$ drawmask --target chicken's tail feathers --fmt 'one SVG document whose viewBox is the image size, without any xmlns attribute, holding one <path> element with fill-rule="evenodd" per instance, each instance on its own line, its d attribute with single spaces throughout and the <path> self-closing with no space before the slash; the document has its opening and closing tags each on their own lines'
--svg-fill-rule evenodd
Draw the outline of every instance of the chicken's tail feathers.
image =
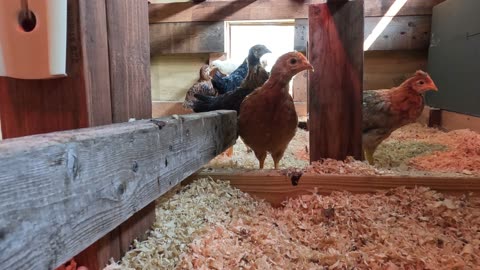
<svg viewBox="0 0 480 270">
<path fill-rule="evenodd" d="M 191 106 L 194 112 L 204 112 L 211 111 L 213 100 L 214 102 L 214 97 L 210 96 L 203 95 L 199 94 L 195 94 L 194 96 L 197 100 L 193 102 L 192 106 Z"/>
</svg>

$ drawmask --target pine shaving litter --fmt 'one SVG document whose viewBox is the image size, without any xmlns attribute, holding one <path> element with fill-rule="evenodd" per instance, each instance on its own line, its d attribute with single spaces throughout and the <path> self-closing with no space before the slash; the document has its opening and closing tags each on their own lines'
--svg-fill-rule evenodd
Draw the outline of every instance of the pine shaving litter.
<svg viewBox="0 0 480 270">
<path fill-rule="evenodd" d="M 135 248 L 121 261 L 121 265 L 113 264 L 105 269 L 404 269 L 480 269 L 480 198 L 465 195 L 461 197 L 446 196 L 426 188 L 407 189 L 402 188 L 370 194 L 353 194 L 346 192 L 335 192 L 328 196 L 311 194 L 288 200 L 282 208 L 273 208 L 269 204 L 258 201 L 223 182 L 201 179 L 188 186 L 173 198 L 159 206 L 155 230 L 147 241 L 135 244 Z"/>
<path fill-rule="evenodd" d="M 367 163 L 356 160 L 352 157 L 347 157 L 347 159 L 343 161 L 340 161 L 332 159 L 325 159 L 318 161 L 314 162 L 310 165 L 305 168 L 305 172 L 319 174 L 330 174 L 353 175 L 360 175 L 364 176 L 373 175 L 392 175 L 393 173 L 387 170 L 380 170 L 372 166 Z"/>
<path fill-rule="evenodd" d="M 380 175 L 387 174 L 419 176 L 423 175 L 460 177 L 480 175 L 480 134 L 466 129 L 446 132 L 415 123 L 403 127 L 393 132 L 390 137 L 380 144 L 375 154 L 376 166 L 370 166 L 367 162 L 359 163 L 347 160 L 343 162 L 321 161 L 309 166 L 309 132 L 298 128 L 296 134 L 290 143 L 280 163 L 280 168 L 284 169 L 291 168 L 302 168 L 311 173 L 328 174 L 331 169 L 334 174 L 368 175 Z M 220 169 L 235 170 L 239 168 L 258 169 L 258 161 L 252 152 L 248 152 L 242 140 L 238 139 L 235 145 L 232 157 L 221 155 L 210 162 L 206 167 L 213 171 Z M 265 168 L 273 168 L 273 163 L 270 156 L 267 156 Z M 333 168 L 335 163 L 341 167 L 338 169 Z M 358 168 L 358 173 L 350 170 L 354 168 Z"/>
</svg>

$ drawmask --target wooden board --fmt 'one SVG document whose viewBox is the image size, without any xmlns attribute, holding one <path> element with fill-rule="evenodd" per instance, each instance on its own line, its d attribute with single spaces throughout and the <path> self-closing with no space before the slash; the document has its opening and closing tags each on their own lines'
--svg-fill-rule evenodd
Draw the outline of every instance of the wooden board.
<svg viewBox="0 0 480 270">
<path fill-rule="evenodd" d="M 186 115 L 178 118 L 167 118 L 120 124 L 6 140 L 0 141 L 0 182 L 2 187 L 0 195 L 0 269 L 52 269 L 71 258 L 116 227 L 229 147 L 237 140 L 236 115 L 233 111 L 219 111 L 206 113 Z"/>
<path fill-rule="evenodd" d="M 182 101 L 183 103 L 187 91 L 199 78 L 199 71 L 203 64 L 208 64 L 209 58 L 209 54 L 178 54 L 174 55 L 157 55 L 151 58 L 151 74 L 152 96 L 152 100 L 157 101 Z"/>
<path fill-rule="evenodd" d="M 276 20 L 283 19 L 308 18 L 308 5 L 316 3 L 324 3 L 326 0 L 307 0 L 303 1 L 281 0 L 264 0 L 260 1 L 250 0 L 237 1 L 233 0 L 231 1 L 208 1 L 198 4 L 189 2 L 175 3 L 151 4 L 149 7 L 149 17 L 150 23 L 167 22 L 214 21 L 241 20 Z M 398 12 L 397 16 L 418 15 L 431 15 L 433 6 L 445 0 L 408 0 L 402 8 Z M 396 0 L 367 0 L 365 3 L 365 16 L 383 16 Z"/>
<path fill-rule="evenodd" d="M 446 131 L 449 131 L 461 129 L 469 129 L 476 132 L 480 133 L 480 117 L 478 117 L 452 112 L 445 110 L 439 110 L 440 117 L 440 123 L 439 128 Z M 424 110 L 418 121 L 419 122 L 426 125 L 431 122 L 433 122 L 436 120 L 430 120 L 429 118 L 431 114 L 432 109 L 435 110 L 439 109 L 430 108 L 429 106 L 425 106 Z"/>
<path fill-rule="evenodd" d="M 185 53 L 202 53 L 223 52 L 225 51 L 224 40 L 224 22 L 185 22 L 183 23 L 164 23 L 150 24 L 150 46 L 152 55 L 162 54 Z"/>
<path fill-rule="evenodd" d="M 109 49 L 111 93 L 112 107 L 112 117 L 114 123 L 125 122 L 132 118 L 141 119 L 150 118 L 151 112 L 150 51 L 148 17 L 148 5 L 146 1 L 112 0 L 107 0 L 106 3 Z"/>
<path fill-rule="evenodd" d="M 383 89 L 390 88 L 399 85 L 418 70 L 422 70 L 427 71 L 427 58 L 428 52 L 425 50 L 410 50 L 406 51 L 366 51 L 364 54 L 364 90 Z"/>
<path fill-rule="evenodd" d="M 193 112 L 194 111 L 183 108 L 182 103 L 183 102 L 178 102 L 158 101 L 154 101 L 152 104 L 152 117 L 156 118 L 159 117 L 169 116 L 174 114 L 181 115 L 193 113 Z"/>
<path fill-rule="evenodd" d="M 153 118 L 168 116 L 176 114 L 181 115 L 185 114 L 194 113 L 190 110 L 184 109 L 181 102 L 158 101 L 154 101 L 152 104 L 152 112 L 153 110 L 152 116 Z M 307 106 L 306 102 L 295 102 L 295 106 L 297 113 L 299 117 L 305 117 L 307 114 Z"/>
<path fill-rule="evenodd" d="M 105 18 L 105 3 L 101 1 L 83 1 L 69 0 L 67 22 L 69 30 L 67 34 L 67 77 L 55 79 L 37 80 L 24 80 L 8 78 L 0 78 L 0 115 L 3 138 L 10 138 L 28 135 L 111 123 L 112 112 L 111 114 L 107 33 Z"/>
<path fill-rule="evenodd" d="M 342 160 L 351 155 L 357 159 L 362 159 L 362 147 L 361 143 L 362 119 L 363 45 L 363 0 L 349 1 L 339 1 L 322 4 L 309 5 L 309 48 L 308 53 L 309 59 L 316 72 L 309 72 L 309 94 L 308 99 L 309 105 L 310 162 L 325 158 L 330 158 Z"/>
<path fill-rule="evenodd" d="M 480 178 L 457 178 L 435 177 L 379 176 L 358 176 L 336 175 L 325 175 L 305 174 L 300 177 L 297 185 L 292 185 L 292 180 L 278 171 L 272 170 L 239 170 L 235 171 L 229 170 L 224 171 L 208 172 L 203 172 L 196 174 L 189 178 L 189 181 L 204 177 L 210 177 L 230 182 L 231 185 L 241 190 L 259 198 L 264 199 L 275 206 L 280 206 L 284 200 L 306 194 L 312 194 L 315 190 L 320 194 L 328 195 L 335 191 L 348 191 L 354 193 L 369 193 L 387 189 L 395 188 L 404 186 L 408 188 L 412 188 L 416 186 L 423 186 L 431 188 L 437 191 L 452 194 L 461 194 L 473 192 L 475 196 L 480 196 Z"/>
<path fill-rule="evenodd" d="M 421 49 L 425 50 L 429 47 L 431 28 L 431 15 L 426 15 L 424 16 L 409 16 L 393 17 L 390 23 L 385 28 L 378 37 L 368 49 L 369 51 L 382 50 L 416 50 Z M 294 46 L 295 50 L 305 52 L 307 48 L 307 43 L 309 34 L 308 23 L 308 19 L 295 19 L 295 33 Z M 366 40 L 383 17 L 366 17 L 364 24 L 364 40 Z"/>
</svg>

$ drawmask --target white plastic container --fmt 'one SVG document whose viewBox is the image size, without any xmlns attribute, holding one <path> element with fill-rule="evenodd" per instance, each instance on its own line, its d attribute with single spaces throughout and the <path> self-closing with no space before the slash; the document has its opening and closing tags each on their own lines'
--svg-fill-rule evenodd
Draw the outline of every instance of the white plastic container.
<svg viewBox="0 0 480 270">
<path fill-rule="evenodd" d="M 21 79 L 42 79 L 66 76 L 67 10 L 67 0 L 28 0 L 28 9 L 34 14 L 35 20 L 31 20 L 27 27 L 23 26 L 19 15 L 22 11 L 21 0 L 0 0 L 0 76 L 4 76 Z"/>
</svg>

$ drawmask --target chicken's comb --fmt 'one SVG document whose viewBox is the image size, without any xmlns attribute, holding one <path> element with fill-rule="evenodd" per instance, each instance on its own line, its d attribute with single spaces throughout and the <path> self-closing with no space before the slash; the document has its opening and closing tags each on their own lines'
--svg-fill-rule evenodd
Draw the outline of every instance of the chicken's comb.
<svg viewBox="0 0 480 270">
<path fill-rule="evenodd" d="M 421 70 L 417 70 L 415 74 L 415 75 L 428 77 L 429 75 L 429 74 Z"/>
</svg>

